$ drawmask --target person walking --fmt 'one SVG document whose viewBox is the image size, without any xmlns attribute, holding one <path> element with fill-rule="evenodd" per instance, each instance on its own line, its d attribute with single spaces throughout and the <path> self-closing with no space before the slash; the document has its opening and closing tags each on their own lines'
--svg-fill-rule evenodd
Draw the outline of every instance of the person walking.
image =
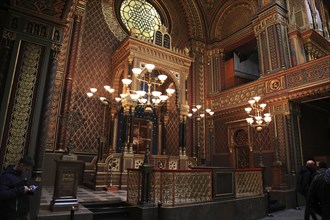
<svg viewBox="0 0 330 220">
<path fill-rule="evenodd" d="M 322 217 L 322 220 L 329 220 L 330 218 L 330 168 L 327 168 L 325 172 L 318 174 L 320 175 L 315 176 L 311 184 L 308 196 L 309 206 L 312 211 L 316 213 Z"/>
<path fill-rule="evenodd" d="M 34 161 L 29 157 L 21 158 L 17 164 L 13 166 L 8 166 L 4 173 L 0 177 L 0 220 L 29 220 L 29 196 L 35 189 L 35 187 L 29 185 L 27 175 L 32 169 L 34 165 Z"/>
<path fill-rule="evenodd" d="M 312 181 L 316 171 L 315 168 L 315 162 L 312 160 L 307 160 L 306 165 L 302 167 L 300 171 L 296 189 L 298 193 L 299 193 L 305 198 L 306 204 L 304 216 L 304 220 L 309 220 L 311 215 L 313 220 L 317 220 L 316 214 L 310 210 L 308 200 L 308 195 L 309 187 Z"/>
<path fill-rule="evenodd" d="M 318 170 L 317 168 L 315 176 L 324 172 L 327 170 L 327 163 L 323 161 L 321 161 L 320 163 L 319 161 Z"/>
</svg>

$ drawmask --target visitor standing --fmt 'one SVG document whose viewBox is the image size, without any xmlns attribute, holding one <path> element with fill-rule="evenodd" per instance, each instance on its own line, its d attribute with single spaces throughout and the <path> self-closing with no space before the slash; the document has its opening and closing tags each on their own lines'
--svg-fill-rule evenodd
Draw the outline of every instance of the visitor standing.
<svg viewBox="0 0 330 220">
<path fill-rule="evenodd" d="M 12 166 L 8 166 L 4 173 L 0 177 L 0 220 L 29 220 L 29 194 L 35 191 L 36 186 L 30 186 L 28 182 L 28 175 L 31 171 L 34 165 L 34 161 L 29 157 L 25 157 L 20 159 L 16 165 Z"/>
<path fill-rule="evenodd" d="M 309 194 L 308 196 L 309 206 L 312 211 L 322 216 L 322 220 L 329 220 L 330 218 L 330 169 L 329 167 L 326 171 L 316 176 L 315 177 L 312 182 L 310 188 Z"/>
<path fill-rule="evenodd" d="M 313 220 L 317 220 L 316 214 L 310 210 L 307 196 L 308 194 L 309 188 L 314 176 L 316 171 L 315 167 L 315 163 L 313 160 L 309 160 L 305 163 L 307 164 L 301 168 L 298 179 L 297 183 L 297 187 L 296 189 L 298 193 L 299 193 L 305 198 L 306 204 L 304 216 L 304 220 L 309 220 L 311 215 L 313 219 Z"/>
</svg>

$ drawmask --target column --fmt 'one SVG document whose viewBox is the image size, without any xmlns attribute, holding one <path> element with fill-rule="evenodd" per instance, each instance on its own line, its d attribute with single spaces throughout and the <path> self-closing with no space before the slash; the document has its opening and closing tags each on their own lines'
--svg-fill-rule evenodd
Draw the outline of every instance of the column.
<svg viewBox="0 0 330 220">
<path fill-rule="evenodd" d="M 77 14 L 74 16 L 74 20 L 72 26 L 72 31 L 73 33 L 71 38 L 71 42 L 68 54 L 72 56 L 68 57 L 68 66 L 64 84 L 65 86 L 63 93 L 62 105 L 61 114 L 62 115 L 70 111 L 70 105 L 72 90 L 72 85 L 75 73 L 76 63 L 78 52 L 78 46 L 79 42 L 82 16 L 83 16 L 83 11 L 81 10 L 77 10 Z M 57 139 L 56 150 L 63 151 L 65 151 L 66 132 L 66 128 L 61 125 L 61 123 L 59 123 L 59 131 Z"/>
<path fill-rule="evenodd" d="M 259 58 L 259 62 L 261 73 L 261 75 L 265 75 L 277 72 L 283 69 L 291 68 L 291 59 L 289 51 L 289 44 L 287 32 L 288 21 L 287 20 L 287 11 L 278 4 L 274 3 L 271 7 L 266 8 L 259 13 L 257 18 L 253 22 L 254 28 L 254 32 L 257 39 Z"/>
</svg>

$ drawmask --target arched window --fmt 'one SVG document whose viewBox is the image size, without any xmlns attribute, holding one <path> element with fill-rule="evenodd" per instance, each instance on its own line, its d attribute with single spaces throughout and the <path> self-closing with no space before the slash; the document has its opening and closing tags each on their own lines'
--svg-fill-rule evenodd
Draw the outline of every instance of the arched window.
<svg viewBox="0 0 330 220">
<path fill-rule="evenodd" d="M 136 34 L 141 35 L 149 39 L 153 38 L 155 30 L 158 30 L 161 24 L 162 24 L 160 16 L 156 9 L 149 3 L 144 0 L 125 0 L 121 3 L 120 10 L 120 16 L 123 23 L 129 31 L 133 28 L 137 29 L 136 30 Z"/>
</svg>

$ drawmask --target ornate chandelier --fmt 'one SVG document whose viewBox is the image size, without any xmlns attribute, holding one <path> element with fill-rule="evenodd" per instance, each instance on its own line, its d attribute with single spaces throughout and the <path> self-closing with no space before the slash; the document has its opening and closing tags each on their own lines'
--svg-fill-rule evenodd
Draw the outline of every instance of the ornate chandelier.
<svg viewBox="0 0 330 220">
<path fill-rule="evenodd" d="M 96 93 L 98 89 L 96 88 L 90 88 L 90 90 L 91 91 L 87 92 L 87 96 L 90 97 L 91 97 Z M 112 95 L 112 94 L 115 90 L 116 89 L 109 87 L 111 86 L 106 85 L 105 84 L 104 89 Z M 99 98 L 104 104 L 108 104 L 112 101 L 104 97 L 99 97 Z"/>
<path fill-rule="evenodd" d="M 160 74 L 156 76 L 154 72 L 155 66 L 154 64 L 147 64 L 142 68 L 133 68 L 132 71 L 135 77 L 139 82 L 140 90 L 131 90 L 129 86 L 132 82 L 132 80 L 127 78 L 121 80 L 123 84 L 126 89 L 126 93 L 120 94 L 120 97 L 115 98 L 117 102 L 122 102 L 123 107 L 127 106 L 136 105 L 140 106 L 144 108 L 146 113 L 150 113 L 153 112 L 153 108 L 157 107 L 163 104 L 175 91 L 173 88 L 166 88 L 166 95 L 156 89 L 163 84 L 167 78 L 167 75 Z"/>
<path fill-rule="evenodd" d="M 253 127 L 259 132 L 272 121 L 270 113 L 263 113 L 265 109 L 266 105 L 265 103 L 259 103 L 259 102 L 261 98 L 260 96 L 256 96 L 251 100 L 248 101 L 250 105 L 250 107 L 246 107 L 245 110 L 249 116 L 246 120 L 251 127 Z"/>
<path fill-rule="evenodd" d="M 187 114 L 188 117 L 192 117 L 194 113 L 198 112 L 197 113 L 197 120 L 201 120 L 200 119 L 205 117 L 206 115 L 205 112 L 207 113 L 211 116 L 215 113 L 211 110 L 212 109 L 206 108 L 205 111 L 206 112 L 202 111 L 201 110 L 202 106 L 201 105 L 197 105 L 191 108 L 192 112 L 191 114 L 191 112 Z"/>
</svg>

